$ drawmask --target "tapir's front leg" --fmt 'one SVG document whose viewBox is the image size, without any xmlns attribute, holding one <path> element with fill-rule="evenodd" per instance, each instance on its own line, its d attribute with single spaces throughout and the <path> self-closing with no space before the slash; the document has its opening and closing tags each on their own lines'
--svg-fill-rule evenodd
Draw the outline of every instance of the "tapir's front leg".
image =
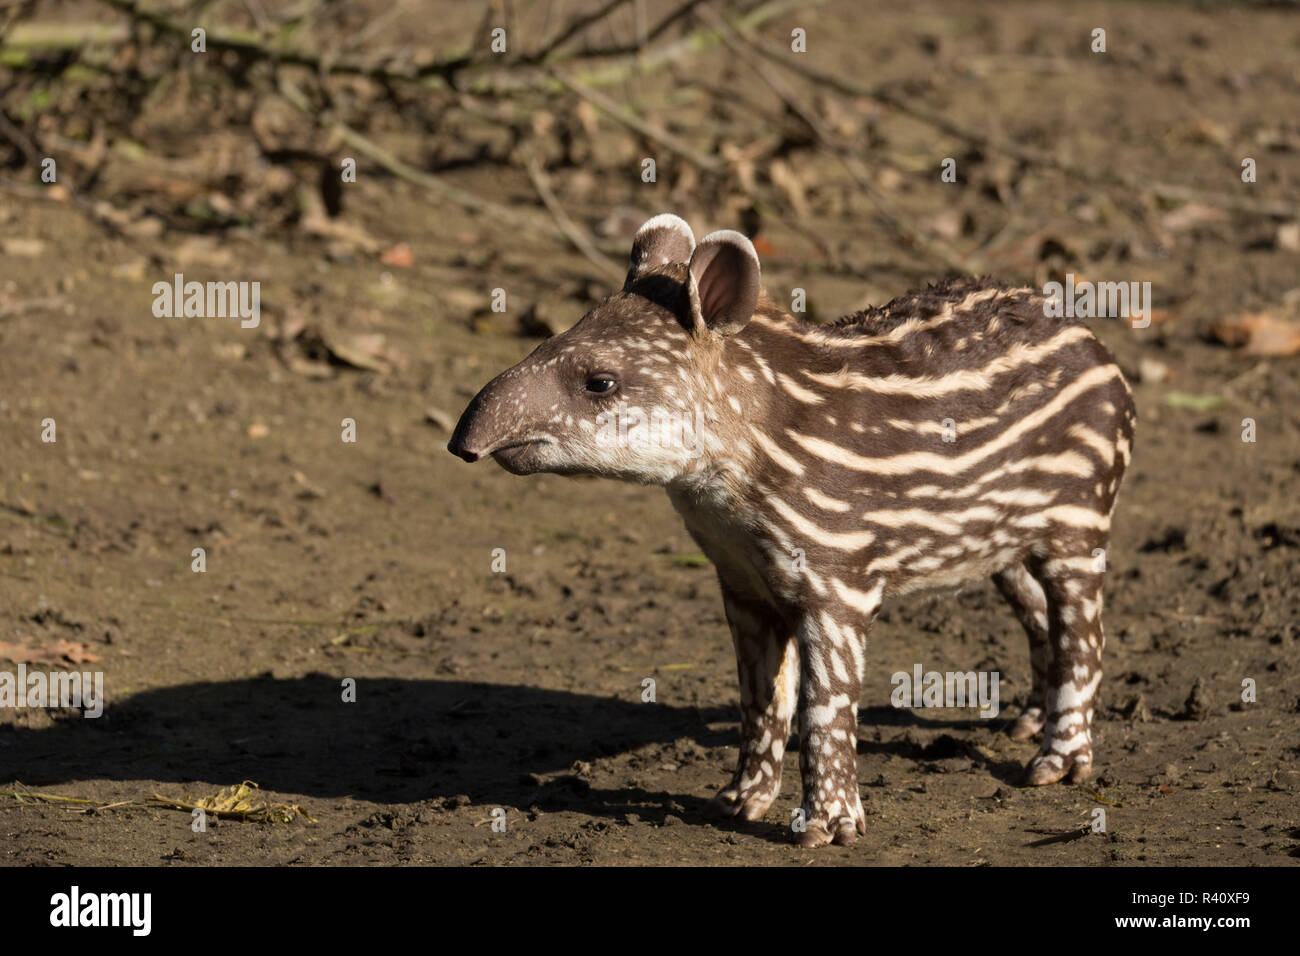
<svg viewBox="0 0 1300 956">
<path fill-rule="evenodd" d="M 867 829 L 860 798 L 857 761 L 857 711 L 862 685 L 866 632 L 879 607 L 880 587 L 862 591 L 842 586 L 839 590 L 851 600 L 843 604 L 831 603 L 804 618 L 799 629 L 801 666 L 800 721 L 800 763 L 803 787 L 803 832 L 795 831 L 799 846 L 813 847 L 831 843 L 850 845 Z"/>
<path fill-rule="evenodd" d="M 762 817 L 779 794 L 783 759 L 798 696 L 799 665 L 798 646 L 792 628 L 786 626 L 776 609 L 739 600 L 724 584 L 723 591 L 724 603 L 735 646 L 741 697 L 741 734 L 739 764 L 731 782 L 715 797 L 715 807 L 724 814 L 752 821 Z"/>
</svg>

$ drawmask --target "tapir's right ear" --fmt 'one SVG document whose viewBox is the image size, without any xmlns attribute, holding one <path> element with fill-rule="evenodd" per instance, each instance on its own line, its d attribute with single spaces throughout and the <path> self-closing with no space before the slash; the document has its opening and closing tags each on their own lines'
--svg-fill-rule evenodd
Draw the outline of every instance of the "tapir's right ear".
<svg viewBox="0 0 1300 956">
<path fill-rule="evenodd" d="M 661 214 L 650 219 L 643 224 L 634 237 L 626 286 L 630 285 L 640 274 L 667 264 L 687 265 L 695 248 L 694 235 L 689 225 L 681 218 L 671 214 Z"/>
<path fill-rule="evenodd" d="M 757 305 L 761 287 L 760 265 L 756 251 L 748 238 L 736 231 L 722 230 L 710 234 L 703 239 L 692 255 L 689 266 L 688 289 L 692 323 L 697 332 L 710 331 L 720 335 L 730 335 L 740 330 L 749 322 Z"/>
</svg>

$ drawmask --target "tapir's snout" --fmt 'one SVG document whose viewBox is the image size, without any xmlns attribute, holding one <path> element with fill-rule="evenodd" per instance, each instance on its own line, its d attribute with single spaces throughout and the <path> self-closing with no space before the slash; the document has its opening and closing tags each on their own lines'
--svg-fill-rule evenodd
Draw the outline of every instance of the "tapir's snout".
<svg viewBox="0 0 1300 956">
<path fill-rule="evenodd" d="M 450 452 L 471 463 L 492 455 L 509 471 L 522 467 L 517 449 L 536 443 L 541 437 L 532 423 L 536 417 L 535 407 L 542 397 L 550 400 L 555 393 L 534 374 L 521 375 L 520 370 L 529 368 L 522 363 L 498 376 L 483 387 L 468 405 L 459 420 L 447 447 Z"/>
<path fill-rule="evenodd" d="M 487 420 L 489 416 L 483 414 L 484 408 L 488 401 L 487 395 L 493 384 L 489 383 L 475 397 L 462 414 L 447 446 L 448 451 L 468 462 L 474 463 L 491 450 L 492 438 L 488 433 Z"/>
</svg>

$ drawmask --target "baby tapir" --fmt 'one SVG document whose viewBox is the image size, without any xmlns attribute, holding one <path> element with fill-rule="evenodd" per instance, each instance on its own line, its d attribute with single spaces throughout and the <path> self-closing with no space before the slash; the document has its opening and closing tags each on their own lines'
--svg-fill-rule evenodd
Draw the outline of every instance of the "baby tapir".
<svg viewBox="0 0 1300 956">
<path fill-rule="evenodd" d="M 1131 394 L 1114 359 L 1083 324 L 1046 315 L 1042 294 L 969 279 L 950 281 L 824 326 L 789 316 L 764 293 L 754 245 L 736 231 L 713 232 L 698 243 L 683 219 L 664 214 L 648 220 L 635 236 L 625 287 L 481 389 L 461 417 L 448 448 L 469 462 L 490 455 L 512 473 L 593 474 L 664 486 L 690 533 L 716 567 L 737 656 L 742 720 L 739 766 L 715 802 L 725 814 L 761 818 L 777 796 L 792 719 L 798 713 L 804 820 L 801 845 L 850 844 L 866 828 L 857 779 L 856 734 L 866 635 L 885 597 L 989 574 L 1030 637 L 1032 696 L 1011 731 L 1019 739 L 1043 732 L 1042 748 L 1027 766 L 1028 784 L 1086 780 L 1093 764 L 1090 729 L 1101 672 L 1103 571 L 1111 517 L 1130 454 L 1135 418 Z"/>
</svg>

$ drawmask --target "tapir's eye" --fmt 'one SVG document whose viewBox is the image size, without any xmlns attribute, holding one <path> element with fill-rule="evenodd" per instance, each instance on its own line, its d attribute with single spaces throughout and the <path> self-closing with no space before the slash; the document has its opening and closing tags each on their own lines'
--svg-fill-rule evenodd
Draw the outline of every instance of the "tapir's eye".
<svg viewBox="0 0 1300 956">
<path fill-rule="evenodd" d="M 617 382 L 612 376 L 605 374 L 595 374 L 590 377 L 587 382 L 586 387 L 589 392 L 597 394 L 607 394 L 613 391 L 617 386 Z"/>
</svg>

